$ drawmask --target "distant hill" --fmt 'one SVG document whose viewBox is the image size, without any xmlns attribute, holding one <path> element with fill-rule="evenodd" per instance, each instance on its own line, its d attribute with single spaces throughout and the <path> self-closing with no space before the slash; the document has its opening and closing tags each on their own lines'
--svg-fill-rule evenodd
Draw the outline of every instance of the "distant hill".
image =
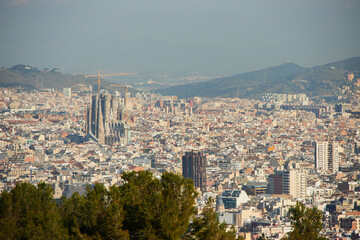
<svg viewBox="0 0 360 240">
<path fill-rule="evenodd" d="M 97 77 L 90 77 L 86 78 L 85 75 L 74 75 L 62 73 L 57 68 L 40 70 L 35 67 L 30 66 L 22 64 L 14 66 L 10 68 L 4 68 L 0 69 L 0 87 L 21 87 L 27 89 L 35 89 L 39 90 L 44 89 L 55 89 L 60 90 L 67 87 L 73 87 L 79 84 L 91 85 L 93 87 L 93 91 L 97 91 Z M 106 89 L 111 91 L 112 89 L 111 84 L 117 84 L 112 82 L 102 79 L 101 84 L 101 88 Z M 115 89 L 119 91 L 119 88 Z M 135 90 L 131 90 L 132 92 Z"/>
<path fill-rule="evenodd" d="M 351 73 L 360 74 L 360 57 L 355 57 L 349 59 L 310 68 L 301 67 L 293 63 L 286 63 L 281 65 L 260 70 L 236 75 L 230 77 L 220 78 L 199 83 L 180 85 L 158 90 L 156 92 L 166 95 L 176 95 L 182 98 L 192 97 L 196 96 L 203 97 L 229 97 L 252 98 L 256 98 L 265 93 L 306 93 L 309 97 L 332 95 L 336 91 L 338 87 L 350 84 L 346 79 L 347 73 Z"/>
</svg>

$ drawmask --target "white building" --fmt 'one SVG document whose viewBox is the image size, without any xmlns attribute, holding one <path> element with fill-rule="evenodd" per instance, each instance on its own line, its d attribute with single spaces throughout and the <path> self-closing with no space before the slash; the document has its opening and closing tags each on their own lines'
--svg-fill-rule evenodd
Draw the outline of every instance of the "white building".
<svg viewBox="0 0 360 240">
<path fill-rule="evenodd" d="M 339 153 L 339 143 L 330 141 L 331 142 L 325 141 L 316 141 L 315 152 L 315 157 L 316 167 L 318 171 L 330 171 L 334 173 L 338 172 L 339 168 L 339 160 L 340 162 Z"/>
<path fill-rule="evenodd" d="M 304 199 L 306 196 L 306 190 L 307 184 L 306 175 L 306 171 L 305 171 L 301 169 L 291 169 L 283 172 L 283 193 L 291 195 L 295 198 L 300 198 Z"/>
<path fill-rule="evenodd" d="M 63 93 L 64 97 L 69 98 L 71 98 L 71 88 L 63 88 Z"/>
<path fill-rule="evenodd" d="M 236 209 L 240 207 L 240 205 L 245 203 L 249 201 L 250 199 L 246 193 L 245 191 L 233 190 L 225 190 L 222 194 L 221 196 L 225 209 Z"/>
</svg>

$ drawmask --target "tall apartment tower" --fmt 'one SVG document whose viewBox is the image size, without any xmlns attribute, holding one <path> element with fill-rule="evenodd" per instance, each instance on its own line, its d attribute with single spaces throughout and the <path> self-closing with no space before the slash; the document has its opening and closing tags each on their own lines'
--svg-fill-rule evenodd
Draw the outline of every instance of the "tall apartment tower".
<svg viewBox="0 0 360 240">
<path fill-rule="evenodd" d="M 195 187 L 199 187 L 203 192 L 206 191 L 206 156 L 201 152 L 195 151 L 191 151 L 193 152 L 186 152 L 184 156 L 182 157 L 182 161 L 183 171 L 182 171 L 184 178 L 188 179 L 192 179 L 193 182 Z"/>
<path fill-rule="evenodd" d="M 87 110 L 86 119 L 86 134 L 89 134 L 96 138 L 100 144 L 113 144 L 119 142 L 126 144 L 130 135 L 129 129 L 126 128 L 124 123 L 122 120 L 122 109 L 119 103 L 119 99 L 107 93 L 98 96 L 97 94 L 92 96 L 92 100 L 90 105 Z"/>
<path fill-rule="evenodd" d="M 267 194 L 286 194 L 291 195 L 295 198 L 300 198 L 304 199 L 306 196 L 306 186 L 307 188 L 306 172 L 302 169 L 292 168 L 285 171 L 278 172 L 269 176 L 268 181 Z"/>
<path fill-rule="evenodd" d="M 306 186 L 307 188 L 306 172 L 301 169 L 291 169 L 283 172 L 283 193 L 291 195 L 295 198 L 300 198 L 304 199 L 306 196 Z"/>
<path fill-rule="evenodd" d="M 70 100 L 71 96 L 71 88 L 63 88 L 63 93 L 64 97 L 69 98 Z"/>
<path fill-rule="evenodd" d="M 319 170 L 328 171 L 332 171 L 330 172 L 334 173 L 338 172 L 339 168 L 339 163 L 340 159 L 339 154 L 339 146 L 338 142 L 332 141 L 316 141 L 315 152 L 315 158 L 316 168 Z"/>
</svg>

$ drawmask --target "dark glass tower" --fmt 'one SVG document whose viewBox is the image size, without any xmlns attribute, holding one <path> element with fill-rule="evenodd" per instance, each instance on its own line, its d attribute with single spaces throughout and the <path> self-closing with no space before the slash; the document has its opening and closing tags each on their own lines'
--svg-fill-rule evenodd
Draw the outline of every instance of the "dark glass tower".
<svg viewBox="0 0 360 240">
<path fill-rule="evenodd" d="M 197 152 L 191 151 L 193 152 L 188 152 L 182 157 L 183 175 L 186 179 L 192 179 L 193 182 L 195 187 L 200 187 L 201 191 L 206 191 L 206 157 L 200 152 L 195 151 Z"/>
</svg>

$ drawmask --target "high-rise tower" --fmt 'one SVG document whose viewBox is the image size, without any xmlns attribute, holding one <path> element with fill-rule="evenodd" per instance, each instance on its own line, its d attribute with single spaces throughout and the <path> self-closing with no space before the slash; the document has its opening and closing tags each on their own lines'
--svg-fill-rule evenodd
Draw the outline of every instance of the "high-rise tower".
<svg viewBox="0 0 360 240">
<path fill-rule="evenodd" d="M 300 198 L 304 199 L 306 196 L 306 189 L 307 185 L 306 176 L 306 172 L 301 169 L 290 169 L 282 173 L 283 177 L 283 184 L 282 182 L 283 189 L 283 193 L 291 195 L 296 198 Z"/>
<path fill-rule="evenodd" d="M 197 152 L 191 151 L 193 152 L 188 152 L 182 157 L 183 175 L 186 179 L 192 179 L 195 187 L 200 187 L 201 191 L 206 191 L 206 156 L 201 152 Z"/>
<path fill-rule="evenodd" d="M 315 158 L 316 168 L 319 170 L 329 171 L 330 170 L 333 174 L 334 173 L 338 172 L 339 168 L 339 146 L 338 142 L 332 141 L 316 141 L 315 152 Z"/>
<path fill-rule="evenodd" d="M 295 198 L 299 198 L 304 199 L 306 196 L 307 179 L 306 178 L 307 174 L 306 170 L 300 168 L 295 165 L 289 164 L 284 168 L 287 168 L 283 171 L 277 172 L 275 174 L 271 174 L 268 178 L 268 186 L 267 193 L 272 194 L 286 194 L 291 195 Z"/>
</svg>

